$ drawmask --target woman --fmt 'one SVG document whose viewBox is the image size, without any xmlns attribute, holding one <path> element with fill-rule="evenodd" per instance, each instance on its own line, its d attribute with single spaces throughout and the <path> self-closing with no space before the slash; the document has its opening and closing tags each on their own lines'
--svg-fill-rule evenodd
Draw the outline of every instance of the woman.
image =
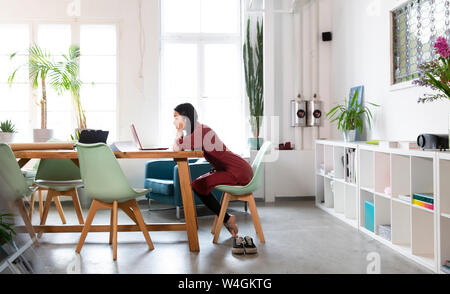
<svg viewBox="0 0 450 294">
<path fill-rule="evenodd" d="M 187 149 L 201 149 L 204 153 L 205 159 L 210 163 L 212 167 L 211 171 L 201 176 L 192 182 L 192 187 L 204 204 L 218 216 L 220 212 L 221 206 L 211 192 L 215 186 L 222 185 L 234 185 L 245 186 L 250 182 L 253 176 L 253 171 L 250 165 L 243 158 L 229 150 L 223 143 L 214 131 L 208 126 L 197 121 L 197 113 L 194 107 L 189 103 L 185 103 L 177 106 L 174 110 L 174 124 L 177 130 L 176 140 L 173 147 L 174 151 L 179 151 Z M 224 220 L 224 225 L 235 239 L 237 237 L 238 229 L 235 216 L 226 213 Z M 183 131 L 187 133 L 183 137 Z"/>
</svg>

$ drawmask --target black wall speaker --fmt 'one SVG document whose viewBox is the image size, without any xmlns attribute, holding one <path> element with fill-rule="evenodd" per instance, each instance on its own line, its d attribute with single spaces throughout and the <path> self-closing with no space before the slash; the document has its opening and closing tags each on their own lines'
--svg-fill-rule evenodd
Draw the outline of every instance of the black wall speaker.
<svg viewBox="0 0 450 294">
<path fill-rule="evenodd" d="M 332 41 L 332 33 L 330 32 L 323 32 L 322 35 L 322 39 L 324 42 L 331 41 Z"/>
</svg>

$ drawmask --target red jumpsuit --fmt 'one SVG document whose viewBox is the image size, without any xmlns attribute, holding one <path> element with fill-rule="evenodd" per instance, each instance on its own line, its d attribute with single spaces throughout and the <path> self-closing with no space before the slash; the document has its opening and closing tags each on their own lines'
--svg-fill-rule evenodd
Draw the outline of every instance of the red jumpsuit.
<svg viewBox="0 0 450 294">
<path fill-rule="evenodd" d="M 253 171 L 248 162 L 238 155 L 230 151 L 223 143 L 214 131 L 206 125 L 197 122 L 194 131 L 189 135 L 183 138 L 178 139 L 176 143 L 182 150 L 189 149 L 202 149 L 205 158 L 213 167 L 211 171 L 201 176 L 192 182 L 192 187 L 197 194 L 202 195 L 209 195 L 214 187 L 220 185 L 232 185 L 245 186 L 250 182 L 253 176 Z"/>
</svg>

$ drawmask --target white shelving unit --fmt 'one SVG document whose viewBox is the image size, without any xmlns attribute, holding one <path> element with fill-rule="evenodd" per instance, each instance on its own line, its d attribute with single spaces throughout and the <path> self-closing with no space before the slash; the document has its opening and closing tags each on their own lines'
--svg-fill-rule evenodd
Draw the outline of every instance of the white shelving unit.
<svg viewBox="0 0 450 294">
<path fill-rule="evenodd" d="M 316 145 L 316 150 L 315 154 L 316 162 L 316 205 L 320 208 L 355 228 L 358 228 L 358 187 L 347 174 L 346 171 L 350 164 L 346 159 L 346 152 L 349 150 L 357 151 L 357 144 L 348 144 L 336 141 L 320 141 L 321 143 Z"/>
<path fill-rule="evenodd" d="M 450 257 L 450 153 L 445 152 L 413 150 L 406 150 L 369 145 L 362 142 L 352 143 L 347 143 L 339 141 L 316 140 L 316 206 L 326 211 L 425 267 L 437 273 L 443 273 L 440 268 Z M 344 179 L 340 179 L 342 169 L 346 171 L 347 166 L 340 159 L 347 149 L 356 149 L 357 174 L 356 183 L 348 183 L 344 173 Z M 413 204 L 413 196 L 416 193 L 434 194 L 434 208 L 430 209 Z M 390 225 L 390 237 L 383 234 Z M 334 178 L 327 174 L 334 169 Z M 404 200 L 404 195 L 410 195 L 409 199 Z M 366 212 L 366 201 L 370 210 Z M 323 166 L 324 173 L 320 172 Z"/>
<path fill-rule="evenodd" d="M 447 152 L 440 152 L 437 161 L 437 169 L 438 177 L 437 192 L 439 195 L 438 202 L 437 217 L 439 229 L 437 233 L 438 237 L 437 244 L 439 255 L 439 272 L 444 273 L 441 269 L 441 265 L 445 264 L 450 258 L 450 154 Z"/>
</svg>

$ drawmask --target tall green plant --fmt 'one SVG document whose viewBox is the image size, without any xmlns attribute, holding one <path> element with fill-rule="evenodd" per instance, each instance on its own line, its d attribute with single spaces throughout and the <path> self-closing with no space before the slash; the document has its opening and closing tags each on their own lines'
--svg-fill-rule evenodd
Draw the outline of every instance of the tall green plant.
<svg viewBox="0 0 450 294">
<path fill-rule="evenodd" d="M 327 113 L 327 117 L 329 118 L 331 123 L 338 121 L 338 130 L 346 131 L 358 129 L 361 134 L 363 130 L 364 119 L 366 119 L 368 124 L 369 128 L 371 128 L 371 120 L 373 120 L 373 116 L 371 110 L 367 106 L 363 106 L 357 102 L 358 90 L 357 90 L 351 100 L 349 105 L 346 98 L 344 105 L 338 105 L 332 109 Z M 373 106 L 378 107 L 379 105 L 372 103 L 368 103 Z"/>
<path fill-rule="evenodd" d="M 258 139 L 260 134 L 260 129 L 264 112 L 264 86 L 263 63 L 263 21 L 256 20 L 256 41 L 253 43 L 251 39 L 251 21 L 249 17 L 247 22 L 246 39 L 243 46 L 243 54 L 246 88 L 246 93 L 249 101 L 250 119 L 250 123 L 254 136 Z M 259 140 L 257 141 L 259 145 Z"/>
</svg>

